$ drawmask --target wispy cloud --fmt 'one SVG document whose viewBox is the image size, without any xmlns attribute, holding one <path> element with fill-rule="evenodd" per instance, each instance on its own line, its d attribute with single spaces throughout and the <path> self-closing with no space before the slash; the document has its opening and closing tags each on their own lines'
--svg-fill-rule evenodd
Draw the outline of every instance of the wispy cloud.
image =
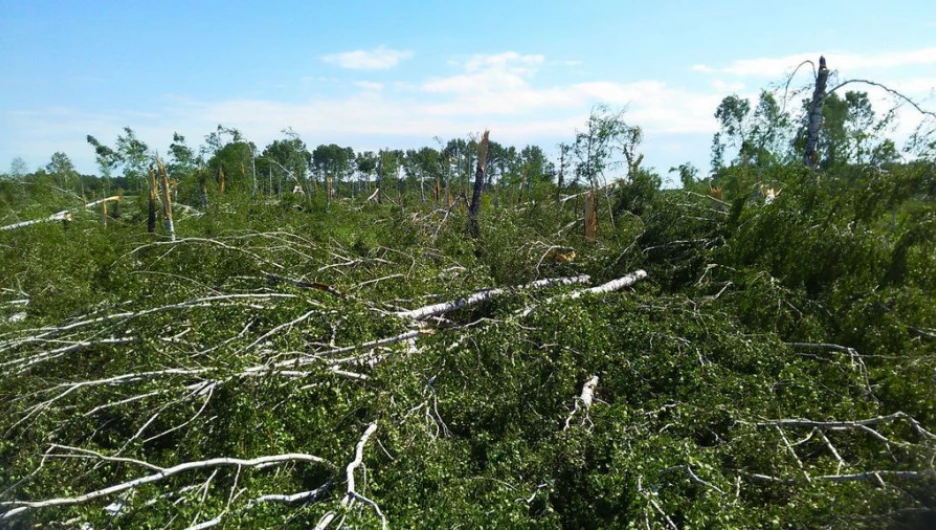
<svg viewBox="0 0 936 530">
<path fill-rule="evenodd" d="M 770 78 L 779 78 L 790 73 L 798 65 L 805 61 L 816 61 L 821 54 L 826 56 L 830 68 L 844 71 L 879 70 L 895 68 L 904 66 L 936 64 L 936 46 L 918 49 L 892 52 L 864 53 L 853 53 L 829 51 L 825 53 L 813 52 L 794 54 L 778 57 L 767 57 L 737 60 L 724 67 L 714 67 L 702 64 L 694 65 L 691 70 L 706 73 L 721 73 L 734 75 Z"/>
<path fill-rule="evenodd" d="M 93 154 L 83 141 L 87 133 L 111 142 L 126 123 L 162 152 L 174 132 L 179 131 L 197 145 L 205 134 L 220 123 L 240 129 L 253 141 L 261 146 L 281 136 L 280 131 L 290 125 L 310 144 L 347 141 L 357 148 L 381 147 L 367 142 L 409 145 L 432 141 L 433 136 L 452 137 L 490 128 L 498 141 L 507 144 L 541 143 L 546 146 L 572 138 L 577 128 L 583 127 L 593 105 L 602 101 L 616 108 L 627 107 L 626 120 L 645 129 L 648 149 L 665 134 L 710 134 L 717 126 L 712 114 L 721 98 L 737 85 L 713 86 L 697 92 L 651 79 L 624 83 L 599 79 L 585 82 L 550 84 L 537 80 L 541 69 L 550 66 L 543 55 L 510 52 L 470 56 L 455 62 L 456 71 L 447 77 L 435 77 L 409 82 L 344 81 L 340 83 L 357 89 L 328 96 L 317 94 L 306 100 L 289 102 L 256 98 L 241 98 L 213 101 L 175 96 L 164 100 L 163 109 L 148 118 L 114 111 L 105 115 L 44 111 L 28 116 L 9 116 L 21 132 L 8 147 L 13 152 L 32 152 L 36 138 L 50 138 L 50 142 L 76 150 L 76 163 L 85 159 L 88 172 L 93 170 Z M 55 130 L 57 138 L 51 139 L 48 131 Z"/>
<path fill-rule="evenodd" d="M 389 49 L 384 46 L 380 46 L 372 50 L 358 50 L 327 55 L 321 58 L 324 62 L 336 65 L 342 68 L 354 70 L 387 70 L 396 66 L 402 61 L 413 57 L 413 51 Z"/>
<path fill-rule="evenodd" d="M 410 80 L 389 80 L 385 83 L 366 80 L 308 79 L 333 86 L 304 100 L 280 101 L 270 98 L 244 98 L 208 100 L 179 96 L 166 97 L 157 113 L 145 114 L 125 112 L 87 113 L 70 109 L 46 109 L 28 114 L 8 112 L 2 117 L 18 135 L 0 141 L 10 153 L 28 155 L 39 153 L 38 160 L 46 160 L 52 151 L 65 149 L 87 171 L 93 171 L 93 154 L 83 139 L 89 132 L 104 141 L 113 141 L 123 125 L 131 125 L 143 139 L 163 152 L 175 130 L 187 136 L 194 146 L 219 123 L 238 128 L 260 147 L 281 136 L 281 129 L 290 125 L 310 144 L 337 142 L 363 150 L 386 146 L 403 147 L 431 143 L 434 136 L 453 137 L 488 128 L 499 142 L 506 144 L 539 143 L 547 147 L 572 138 L 576 130 L 582 128 L 594 103 L 606 103 L 615 108 L 626 108 L 625 120 L 645 130 L 645 150 L 662 158 L 663 165 L 684 160 L 687 155 L 682 139 L 707 145 L 707 137 L 718 129 L 713 114 L 722 98 L 733 93 L 755 100 L 760 81 L 745 83 L 726 72 L 708 79 L 708 84 L 692 88 L 651 79 L 623 82 L 597 78 L 582 82 L 544 82 L 539 74 L 551 66 L 544 56 L 510 51 L 497 54 L 467 56 L 451 63 L 455 69 L 450 75 Z M 933 78 L 917 78 L 893 83 L 899 90 L 927 91 L 936 84 Z M 876 108 L 884 112 L 894 101 L 868 87 Z M 907 108 L 900 109 L 901 133 L 906 134 L 905 127 L 918 121 Z M 919 60 L 926 55 L 907 55 L 900 61 Z"/>
<path fill-rule="evenodd" d="M 384 87 L 384 83 L 379 82 L 367 81 L 356 81 L 352 83 L 358 87 L 364 90 L 373 91 L 381 91 Z"/>
</svg>

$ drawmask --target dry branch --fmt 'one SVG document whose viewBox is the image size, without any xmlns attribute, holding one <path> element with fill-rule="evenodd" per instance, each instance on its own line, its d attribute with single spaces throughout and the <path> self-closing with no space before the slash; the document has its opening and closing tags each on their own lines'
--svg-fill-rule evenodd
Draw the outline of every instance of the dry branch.
<svg viewBox="0 0 936 530">
<path fill-rule="evenodd" d="M 386 517 L 375 502 L 368 498 L 357 492 L 354 471 L 363 464 L 363 452 L 365 444 L 377 429 L 377 423 L 370 423 L 358 442 L 355 449 L 355 458 L 346 466 L 347 492 L 341 501 L 341 506 L 346 509 L 352 507 L 355 500 L 359 500 L 372 507 L 380 518 L 382 525 L 382 529 L 386 530 L 388 525 Z M 328 527 L 337 515 L 333 512 L 327 512 L 315 527 L 316 530 L 322 530 Z"/>
<path fill-rule="evenodd" d="M 629 287 L 635 283 L 647 277 L 646 271 L 639 269 L 634 272 L 617 279 L 595 287 L 575 291 L 548 299 L 544 302 L 547 304 L 565 300 L 573 300 L 587 294 L 603 294 Z M 535 306 L 530 306 L 517 312 L 516 315 L 524 317 L 530 314 L 535 308 Z"/>
<path fill-rule="evenodd" d="M 840 483 L 872 480 L 880 482 L 885 478 L 923 480 L 936 478 L 936 473 L 932 470 L 921 471 L 901 470 L 882 470 L 878 471 L 871 471 L 859 473 L 839 475 L 811 476 L 810 481 L 824 481 L 836 483 Z M 744 475 L 757 480 L 783 483 L 790 484 L 805 482 L 806 479 L 776 477 L 767 475 L 752 473 L 745 473 Z"/>
<path fill-rule="evenodd" d="M 867 431 L 869 426 L 891 421 L 903 419 L 909 422 L 917 433 L 931 440 L 936 440 L 936 436 L 924 428 L 917 420 L 903 412 L 898 412 L 891 414 L 862 420 L 846 421 L 816 421 L 801 419 L 788 419 L 770 420 L 757 423 L 756 426 L 802 427 L 837 431 L 855 429 Z M 889 441 L 878 434 L 882 441 Z"/>
<path fill-rule="evenodd" d="M 260 496 L 252 499 L 233 513 L 240 513 L 248 510 L 259 504 L 272 502 L 283 503 L 310 502 L 329 490 L 333 484 L 327 483 L 313 490 L 305 491 L 288 495 L 278 494 L 269 494 Z M 228 512 L 225 512 L 213 518 L 195 525 L 190 526 L 185 530 L 202 530 L 214 527 L 220 524 Z"/>
<path fill-rule="evenodd" d="M 0 227 L 0 230 L 11 230 L 33 225 L 46 222 L 61 221 L 69 221 L 72 219 L 72 215 L 68 210 L 64 210 L 51 215 L 48 217 L 36 220 L 24 221 Z"/>
<path fill-rule="evenodd" d="M 584 383 L 580 396 L 576 400 L 573 410 L 565 421 L 564 431 L 568 429 L 572 419 L 578 411 L 584 409 L 586 412 L 592 404 L 595 390 L 599 381 L 599 377 L 597 375 L 592 377 Z"/>
<path fill-rule="evenodd" d="M 272 285 L 281 282 L 288 283 L 301 288 L 320 290 L 341 298 L 345 296 L 342 292 L 328 285 L 317 282 L 310 282 L 301 280 L 297 280 L 278 275 L 277 274 L 267 273 L 266 276 L 268 280 Z"/>
<path fill-rule="evenodd" d="M 517 291 L 541 288 L 559 285 L 566 285 L 586 283 L 591 279 L 586 275 L 579 276 L 538 280 L 524 285 L 502 288 L 491 288 L 478 291 L 466 297 L 447 302 L 427 306 L 407 311 L 397 312 L 396 316 L 406 319 L 421 320 L 431 317 L 441 315 L 465 307 L 479 304 L 496 296 Z"/>
<path fill-rule="evenodd" d="M 320 457 L 302 453 L 291 453 L 247 459 L 229 458 L 224 457 L 185 463 L 168 468 L 163 468 L 141 461 L 93 453 L 99 460 L 113 462 L 131 462 L 159 472 L 81 495 L 55 498 L 39 501 L 0 501 L 0 507 L 14 507 L 0 516 L 0 520 L 12 518 L 28 510 L 53 506 L 65 506 L 79 504 L 125 491 L 146 484 L 157 482 L 174 475 L 193 470 L 229 466 L 261 468 L 288 462 L 308 462 L 332 465 Z M 67 448 L 74 453 L 88 454 L 87 450 L 77 450 L 73 448 Z M 49 457 L 69 455 L 53 455 Z"/>
</svg>

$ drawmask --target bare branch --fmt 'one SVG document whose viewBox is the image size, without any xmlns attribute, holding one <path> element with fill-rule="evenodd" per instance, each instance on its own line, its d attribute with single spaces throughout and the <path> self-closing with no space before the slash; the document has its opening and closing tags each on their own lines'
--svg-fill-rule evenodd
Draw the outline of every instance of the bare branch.
<svg viewBox="0 0 936 530">
<path fill-rule="evenodd" d="M 926 110 L 921 107 L 912 99 L 896 90 L 892 89 L 885 85 L 877 82 L 861 79 L 851 79 L 843 82 L 828 91 L 829 94 L 847 85 L 854 83 L 866 84 L 880 88 L 884 90 L 898 99 L 909 104 L 922 115 L 936 118 L 936 112 Z"/>
<path fill-rule="evenodd" d="M 475 292 L 467 297 L 447 302 L 426 306 L 412 310 L 395 313 L 398 317 L 406 319 L 421 320 L 433 316 L 437 316 L 464 307 L 478 304 L 496 296 L 521 290 L 534 289 L 558 285 L 568 285 L 580 283 L 587 283 L 591 278 L 586 275 L 538 280 L 525 285 L 503 288 L 491 288 Z"/>
<path fill-rule="evenodd" d="M 9 519 L 28 510 L 53 506 L 65 506 L 79 504 L 92 500 L 122 492 L 142 485 L 157 482 L 171 476 L 191 470 L 211 468 L 222 466 L 264 467 L 291 462 L 308 462 L 332 465 L 320 457 L 301 453 L 289 453 L 280 455 L 266 456 L 250 459 L 229 458 L 225 457 L 185 463 L 168 468 L 163 468 L 142 462 L 135 462 L 151 469 L 159 469 L 157 473 L 81 495 L 48 499 L 40 501 L 0 501 L 0 506 L 14 508 L 0 515 L 0 520 Z M 129 459 L 118 457 L 111 457 L 95 453 L 101 460 L 106 461 L 125 462 Z"/>
<path fill-rule="evenodd" d="M 936 478 L 933 470 L 918 471 L 900 470 L 882 470 L 851 474 L 837 475 L 814 476 L 810 477 L 812 481 L 824 481 L 836 483 L 840 483 L 871 480 L 880 482 L 884 478 L 888 477 L 896 479 L 908 479 L 919 480 Z M 743 473 L 744 475 L 757 480 L 791 484 L 804 482 L 804 479 L 775 477 L 767 475 L 751 473 Z"/>
<path fill-rule="evenodd" d="M 564 430 L 568 429 L 571 421 L 575 414 L 581 409 L 588 410 L 592 404 L 595 390 L 599 381 L 599 377 L 595 375 L 585 382 L 580 395 L 576 400 L 573 410 L 565 421 Z"/>
</svg>

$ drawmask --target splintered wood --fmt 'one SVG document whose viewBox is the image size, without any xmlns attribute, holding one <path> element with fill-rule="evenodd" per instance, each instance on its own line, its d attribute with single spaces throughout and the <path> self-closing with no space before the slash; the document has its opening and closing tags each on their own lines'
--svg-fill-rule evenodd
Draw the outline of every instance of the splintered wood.
<svg viewBox="0 0 936 530">
<path fill-rule="evenodd" d="M 591 191 L 586 197 L 585 206 L 585 231 L 584 235 L 587 240 L 594 241 L 597 239 L 597 203 L 595 191 Z"/>
</svg>

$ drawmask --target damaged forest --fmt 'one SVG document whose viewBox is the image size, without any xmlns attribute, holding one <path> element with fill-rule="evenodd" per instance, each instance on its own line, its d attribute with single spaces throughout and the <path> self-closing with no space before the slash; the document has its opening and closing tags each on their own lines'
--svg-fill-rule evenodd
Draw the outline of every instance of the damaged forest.
<svg viewBox="0 0 936 530">
<path fill-rule="evenodd" d="M 262 150 L 237 129 L 218 126 L 197 149 L 177 134 L 168 153 L 155 153 L 129 126 L 113 143 L 88 135 L 101 174 L 79 176 L 63 152 L 38 172 L 15 166 L 0 181 L 0 523 L 5 528 L 887 528 L 928 527 L 936 517 L 936 114 L 891 90 L 894 106 L 914 106 L 923 121 L 905 146 L 888 137 L 895 115 L 892 108 L 873 108 L 865 90 L 877 82 L 840 79 L 821 62 L 800 65 L 812 73 L 808 87 L 778 83 L 754 101 L 727 96 L 713 112 L 721 127 L 713 141 L 710 175 L 687 164 L 669 170 L 681 187 L 663 188 L 664 175 L 640 154 L 644 131 L 623 112 L 601 105 L 552 159 L 541 146 L 511 147 L 497 143 L 497 130 L 410 150 L 359 151 L 329 143 L 311 149 L 291 130 Z"/>
</svg>

